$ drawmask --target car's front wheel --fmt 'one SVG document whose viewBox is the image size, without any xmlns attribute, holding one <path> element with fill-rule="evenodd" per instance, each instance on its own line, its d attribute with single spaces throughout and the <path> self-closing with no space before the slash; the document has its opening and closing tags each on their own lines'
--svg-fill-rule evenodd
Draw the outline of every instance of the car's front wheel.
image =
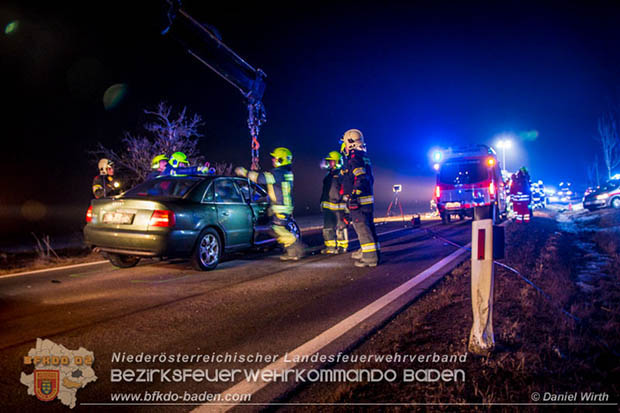
<svg viewBox="0 0 620 413">
<path fill-rule="evenodd" d="M 115 253 L 105 253 L 105 257 L 115 266 L 121 268 L 130 268 L 136 266 L 140 260 L 140 257 L 128 255 L 119 254 Z"/>
<path fill-rule="evenodd" d="M 213 228 L 204 229 L 199 236 L 192 258 L 192 265 L 198 270 L 206 271 L 215 269 L 219 263 L 222 251 L 222 244 L 218 233 Z"/>
<path fill-rule="evenodd" d="M 611 200 L 611 206 L 616 209 L 619 209 L 620 207 L 620 197 L 616 197 Z"/>
</svg>

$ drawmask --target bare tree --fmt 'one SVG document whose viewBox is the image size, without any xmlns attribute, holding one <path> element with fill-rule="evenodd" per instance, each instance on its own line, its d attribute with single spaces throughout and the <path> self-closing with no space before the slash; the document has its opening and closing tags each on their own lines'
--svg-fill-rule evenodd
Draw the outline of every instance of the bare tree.
<svg viewBox="0 0 620 413">
<path fill-rule="evenodd" d="M 144 113 L 152 117 L 153 121 L 145 124 L 144 129 L 148 132 L 148 136 L 136 135 L 126 132 L 122 141 L 124 149 L 120 154 L 99 143 L 94 152 L 95 156 L 108 158 L 114 162 L 119 170 L 128 174 L 129 186 L 146 179 L 151 170 L 151 163 L 154 156 L 161 154 L 170 155 L 175 152 L 180 151 L 186 154 L 189 160 L 194 165 L 201 164 L 205 161 L 198 151 L 198 139 L 203 136 L 198 130 L 203 123 L 200 114 L 188 115 L 185 107 L 174 115 L 172 106 L 161 101 L 155 110 L 145 110 Z"/>
<path fill-rule="evenodd" d="M 608 172 L 608 178 L 610 178 L 614 169 L 620 165 L 620 143 L 618 135 L 616 115 L 615 111 L 611 110 L 604 112 L 598 120 L 598 131 L 599 135 L 597 139 L 601 142 L 604 157 L 604 161 Z"/>
</svg>

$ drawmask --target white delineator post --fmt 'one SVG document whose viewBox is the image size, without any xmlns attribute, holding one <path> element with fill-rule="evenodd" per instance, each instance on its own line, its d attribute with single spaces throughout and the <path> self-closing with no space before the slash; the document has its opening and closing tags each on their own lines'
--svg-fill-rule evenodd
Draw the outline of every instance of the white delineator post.
<svg viewBox="0 0 620 413">
<path fill-rule="evenodd" d="M 471 287 L 471 294 L 473 314 L 473 324 L 470 335 L 468 350 L 474 354 L 487 355 L 493 350 L 495 344 L 492 323 L 494 276 L 493 253 L 493 219 L 483 219 L 473 221 L 472 226 Z"/>
</svg>

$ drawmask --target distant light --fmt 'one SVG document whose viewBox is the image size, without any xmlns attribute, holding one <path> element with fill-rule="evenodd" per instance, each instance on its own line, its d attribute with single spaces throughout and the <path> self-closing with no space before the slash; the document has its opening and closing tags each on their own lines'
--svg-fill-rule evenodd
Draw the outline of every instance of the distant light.
<svg viewBox="0 0 620 413">
<path fill-rule="evenodd" d="M 507 149 L 511 148 L 512 144 L 512 141 L 509 139 L 500 139 L 497 143 L 497 147 L 501 149 Z"/>
<path fill-rule="evenodd" d="M 6 35 L 10 35 L 16 32 L 19 26 L 19 22 L 20 21 L 16 20 L 9 23 L 5 26 L 5 31 L 4 31 Z"/>
<path fill-rule="evenodd" d="M 127 90 L 127 85 L 123 83 L 111 85 L 105 92 L 103 98 L 103 102 L 105 110 L 109 110 L 113 109 L 120 104 L 126 94 Z"/>
<path fill-rule="evenodd" d="M 443 156 L 441 151 L 435 151 L 432 156 L 434 161 L 436 162 L 440 162 Z"/>
<path fill-rule="evenodd" d="M 433 166 L 434 170 L 439 171 L 440 167 L 440 164 L 439 163 L 435 163 Z"/>
<path fill-rule="evenodd" d="M 493 165 L 494 167 L 495 162 L 496 161 L 492 158 L 489 158 L 487 161 L 488 165 L 492 167 Z"/>
<path fill-rule="evenodd" d="M 610 177 L 612 178 L 609 179 L 616 180 L 620 180 L 620 173 L 616 174 Z"/>
</svg>

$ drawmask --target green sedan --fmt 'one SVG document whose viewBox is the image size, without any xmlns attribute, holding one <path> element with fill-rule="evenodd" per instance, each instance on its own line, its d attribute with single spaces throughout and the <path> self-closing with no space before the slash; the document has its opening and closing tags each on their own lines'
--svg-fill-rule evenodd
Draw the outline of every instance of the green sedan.
<svg viewBox="0 0 620 413">
<path fill-rule="evenodd" d="M 266 191 L 261 187 L 243 178 L 219 176 L 166 176 L 145 182 L 116 197 L 92 200 L 86 215 L 84 234 L 85 243 L 96 251 L 100 251 L 113 265 L 123 268 L 135 266 L 141 257 L 190 258 L 193 266 L 200 270 L 210 270 L 216 267 L 225 253 L 247 249 L 275 241 L 270 229 L 269 202 Z M 288 227 L 299 236 L 300 232 L 296 222 L 291 219 Z"/>
</svg>

